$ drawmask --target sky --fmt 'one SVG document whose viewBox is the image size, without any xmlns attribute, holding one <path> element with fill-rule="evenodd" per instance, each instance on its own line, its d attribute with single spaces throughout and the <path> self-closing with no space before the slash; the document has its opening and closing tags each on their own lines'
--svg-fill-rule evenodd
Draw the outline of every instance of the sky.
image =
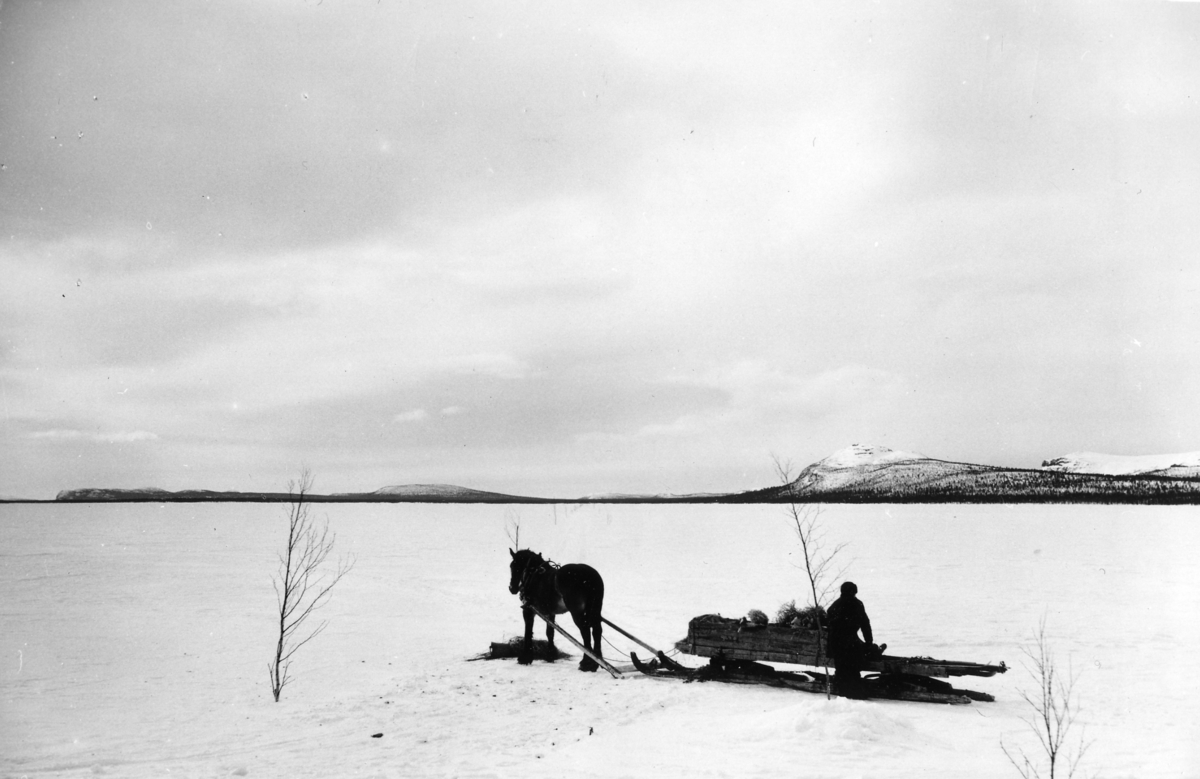
<svg viewBox="0 0 1200 779">
<path fill-rule="evenodd" d="M 550 498 L 613 492 L 701 492 L 757 489 L 777 482 L 773 457 L 801 468 L 855 442 L 947 459 L 1027 468 L 1075 450 L 1132 455 L 1200 450 L 1200 313 L 1200 4 L 1131 0 L 1120 2 L 488 3 L 327 0 L 163 2 L 3 0 L 0 28 L 0 496 L 39 498 L 82 487 L 278 490 L 307 466 L 319 492 L 366 491 L 397 484 L 444 483 Z"/>
</svg>

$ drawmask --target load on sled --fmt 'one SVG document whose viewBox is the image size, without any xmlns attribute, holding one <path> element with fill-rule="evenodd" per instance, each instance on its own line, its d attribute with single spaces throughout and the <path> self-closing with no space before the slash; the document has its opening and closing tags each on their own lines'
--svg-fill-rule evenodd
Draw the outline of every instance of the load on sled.
<svg viewBox="0 0 1200 779">
<path fill-rule="evenodd" d="M 689 681 L 717 681 L 785 687 L 810 692 L 839 694 L 855 697 L 965 704 L 974 701 L 993 701 L 994 697 L 987 693 L 958 688 L 940 679 L 965 676 L 988 677 L 1008 670 L 1003 662 L 997 665 L 936 659 L 924 656 L 902 656 L 885 654 L 883 648 L 868 644 L 860 668 L 867 673 L 853 692 L 839 688 L 837 681 L 819 670 L 787 671 L 777 669 L 764 663 L 783 663 L 821 669 L 834 666 L 834 659 L 827 653 L 828 632 L 825 625 L 809 620 L 807 624 L 767 624 L 764 620 L 732 619 L 710 614 L 696 617 L 689 622 L 687 637 L 675 643 L 676 649 L 683 653 L 709 658 L 708 665 L 691 669 L 660 653 L 647 664 L 634 656 L 634 662 L 640 671 L 653 676 L 679 678 Z"/>
</svg>

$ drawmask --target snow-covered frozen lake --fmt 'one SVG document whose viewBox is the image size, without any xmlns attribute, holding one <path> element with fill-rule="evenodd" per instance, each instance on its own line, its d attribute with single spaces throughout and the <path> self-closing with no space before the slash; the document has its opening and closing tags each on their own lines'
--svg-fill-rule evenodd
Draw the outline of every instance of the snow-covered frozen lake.
<svg viewBox="0 0 1200 779">
<path fill-rule="evenodd" d="M 449 776 L 480 777 L 1017 776 L 1000 750 L 1000 739 L 1036 754 L 1018 691 L 1034 687 L 1021 666 L 1021 651 L 1043 615 L 1060 664 L 1079 671 L 1079 706 L 1091 746 L 1083 767 L 1109 778 L 1200 776 L 1200 700 L 1191 667 L 1200 644 L 1200 510 L 1193 508 L 1026 506 L 830 506 L 820 519 L 829 544 L 847 543 L 841 557 L 890 653 L 1010 664 L 1007 675 L 957 683 L 997 695 L 997 702 L 958 706 L 832 699 L 791 691 L 578 673 L 571 662 L 520 667 L 512 661 L 464 662 L 522 628 L 517 600 L 507 592 L 507 523 L 520 517 L 522 542 L 559 562 L 588 562 L 606 577 L 606 615 L 648 642 L 669 649 L 695 614 L 768 611 L 805 593 L 785 510 L 770 506 L 584 506 L 323 505 L 342 551 L 358 560 L 320 615 L 330 626 L 296 656 L 295 678 L 278 705 L 271 700 L 265 667 L 274 641 L 272 575 L 286 525 L 280 505 L 0 505 L 0 776 Z M 609 629 L 609 656 L 636 647 Z"/>
</svg>

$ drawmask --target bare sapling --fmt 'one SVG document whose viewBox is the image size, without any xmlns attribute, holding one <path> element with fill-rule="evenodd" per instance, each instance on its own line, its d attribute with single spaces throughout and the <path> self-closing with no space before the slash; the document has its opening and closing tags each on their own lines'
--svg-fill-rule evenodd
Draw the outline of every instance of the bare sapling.
<svg viewBox="0 0 1200 779">
<path fill-rule="evenodd" d="M 290 668 L 293 655 L 325 629 L 327 621 L 311 626 L 307 624 L 310 617 L 329 600 L 332 589 L 353 566 L 353 559 L 338 559 L 336 566 L 330 568 L 325 565 L 333 549 L 336 535 L 329 532 L 328 519 L 318 525 L 311 516 L 311 503 L 305 500 L 315 482 L 308 468 L 302 470 L 299 481 L 289 481 L 288 535 L 285 549 L 279 553 L 279 570 L 271 579 L 277 596 L 279 633 L 273 659 L 268 665 L 272 693 L 275 701 L 279 701 L 282 690 L 291 680 Z"/>
<path fill-rule="evenodd" d="M 815 611 L 818 634 L 818 651 L 824 662 L 826 697 L 832 698 L 832 689 L 824 622 L 821 616 L 824 612 L 826 603 L 842 570 L 832 571 L 833 561 L 844 547 L 844 543 L 838 544 L 831 549 L 826 546 L 823 529 L 820 524 L 822 510 L 819 505 L 798 503 L 794 497 L 786 506 L 790 523 L 800 545 L 804 563 L 804 569 L 809 587 L 810 607 Z M 782 484 L 789 485 L 794 481 L 792 464 L 772 455 L 776 472 Z"/>
<path fill-rule="evenodd" d="M 1023 664 L 1037 686 L 1035 691 L 1023 690 L 1019 693 L 1032 711 L 1024 720 L 1037 739 L 1041 754 L 1032 758 L 1020 747 L 1008 748 L 1001 738 L 1001 748 L 1011 764 L 1026 779 L 1065 777 L 1069 779 L 1074 776 L 1090 744 L 1085 742 L 1081 725 L 1078 738 L 1072 737 L 1077 725 L 1078 705 L 1076 690 L 1077 675 L 1069 666 L 1065 676 L 1060 672 L 1046 634 L 1044 615 L 1033 638 L 1034 643 L 1021 647 L 1026 659 Z"/>
<path fill-rule="evenodd" d="M 520 516 L 516 511 L 508 510 L 505 514 L 505 528 L 506 534 L 512 545 L 511 550 L 516 551 L 521 549 L 519 540 L 521 523 Z"/>
</svg>

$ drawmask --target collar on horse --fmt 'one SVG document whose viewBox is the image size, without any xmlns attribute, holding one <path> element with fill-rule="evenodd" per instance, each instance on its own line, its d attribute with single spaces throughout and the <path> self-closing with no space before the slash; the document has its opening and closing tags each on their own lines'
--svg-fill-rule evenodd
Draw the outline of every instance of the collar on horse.
<svg viewBox="0 0 1200 779">
<path fill-rule="evenodd" d="M 527 589 L 534 579 L 548 572 L 557 571 L 560 566 L 552 561 L 545 559 L 538 555 L 538 565 L 529 564 L 525 566 L 520 583 L 518 587 L 518 593 L 523 604 L 528 602 Z"/>
</svg>

